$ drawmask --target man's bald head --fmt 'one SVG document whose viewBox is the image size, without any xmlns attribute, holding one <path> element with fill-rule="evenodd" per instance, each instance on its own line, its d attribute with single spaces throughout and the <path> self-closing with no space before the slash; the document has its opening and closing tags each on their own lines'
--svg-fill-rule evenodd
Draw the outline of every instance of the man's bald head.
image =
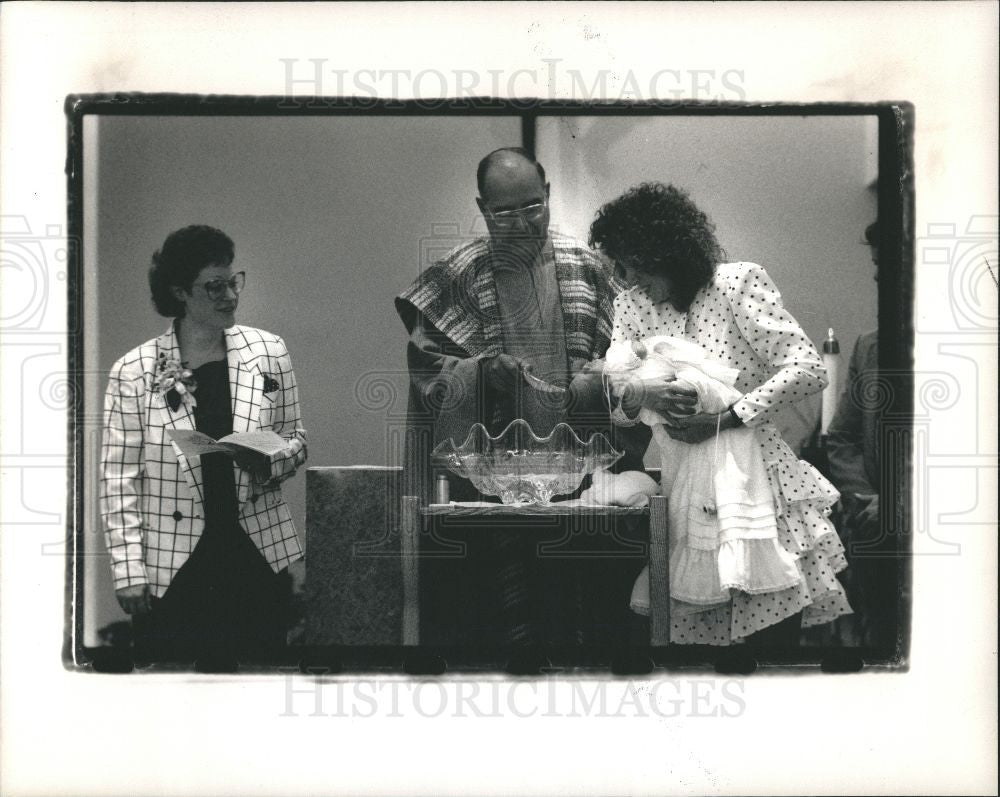
<svg viewBox="0 0 1000 797">
<path fill-rule="evenodd" d="M 533 257 L 540 250 L 548 236 L 549 213 L 548 206 L 549 187 L 545 180 L 544 171 L 530 153 L 520 148 L 504 148 L 490 153 L 480 163 L 478 171 L 479 195 L 477 202 L 495 246 L 518 249 L 527 257 Z"/>
<path fill-rule="evenodd" d="M 535 171 L 540 181 L 540 185 L 544 186 L 546 182 L 544 167 L 526 149 L 519 147 L 504 147 L 487 154 L 480 162 L 477 171 L 477 185 L 480 196 L 484 196 L 488 182 L 498 177 L 502 178 L 514 176 L 528 167 Z"/>
</svg>

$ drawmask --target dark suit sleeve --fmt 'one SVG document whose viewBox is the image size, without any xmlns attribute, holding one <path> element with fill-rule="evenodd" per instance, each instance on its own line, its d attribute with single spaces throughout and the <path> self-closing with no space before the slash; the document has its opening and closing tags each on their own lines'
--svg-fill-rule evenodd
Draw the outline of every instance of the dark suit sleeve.
<svg viewBox="0 0 1000 797">
<path fill-rule="evenodd" d="M 831 477 L 836 487 L 843 493 L 876 494 L 877 490 L 868 479 L 865 466 L 862 407 L 855 387 L 862 368 L 860 337 L 852 352 L 845 387 L 838 403 L 837 411 L 828 429 L 827 448 Z"/>
</svg>

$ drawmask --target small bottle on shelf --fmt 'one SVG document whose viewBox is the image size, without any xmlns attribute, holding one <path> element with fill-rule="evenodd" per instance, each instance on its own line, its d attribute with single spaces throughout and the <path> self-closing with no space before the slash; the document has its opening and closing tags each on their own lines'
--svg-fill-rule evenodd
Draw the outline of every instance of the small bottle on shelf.
<svg viewBox="0 0 1000 797">
<path fill-rule="evenodd" d="M 436 477 L 434 495 L 434 503 L 439 504 L 448 504 L 450 501 L 450 487 L 447 474 L 443 473 L 439 473 Z"/>
</svg>

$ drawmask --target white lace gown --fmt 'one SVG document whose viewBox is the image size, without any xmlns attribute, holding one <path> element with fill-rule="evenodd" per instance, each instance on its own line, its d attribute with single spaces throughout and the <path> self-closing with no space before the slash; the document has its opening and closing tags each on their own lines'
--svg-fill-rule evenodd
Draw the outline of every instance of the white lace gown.
<svg viewBox="0 0 1000 797">
<path fill-rule="evenodd" d="M 761 449 L 774 502 L 780 545 L 794 557 L 802 578 L 796 586 L 760 595 L 734 591 L 728 604 L 705 611 L 673 599 L 670 638 L 672 643 L 729 645 L 801 611 L 803 627 L 826 623 L 852 611 L 836 575 L 846 567 L 844 549 L 828 514 L 839 496 L 835 488 L 809 464 L 800 460 L 781 437 L 773 422 L 776 411 L 826 387 L 827 378 L 819 353 L 793 317 L 784 308 L 777 288 L 761 266 L 750 263 L 720 264 L 711 282 L 699 291 L 687 312 L 679 312 L 666 302 L 654 304 L 640 288 L 627 289 L 616 298 L 613 343 L 664 335 L 684 338 L 700 345 L 707 357 L 740 370 L 735 386 L 743 396 L 733 407 L 747 428 L 753 429 Z M 685 541 L 671 535 L 671 545 L 685 545 Z"/>
</svg>

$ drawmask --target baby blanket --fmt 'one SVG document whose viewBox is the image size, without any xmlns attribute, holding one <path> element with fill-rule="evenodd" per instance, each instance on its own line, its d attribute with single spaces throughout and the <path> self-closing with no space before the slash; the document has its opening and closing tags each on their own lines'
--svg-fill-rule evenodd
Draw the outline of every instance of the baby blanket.
<svg viewBox="0 0 1000 797">
<path fill-rule="evenodd" d="M 742 427 L 722 431 L 707 440 L 693 445 L 671 439 L 663 423 L 667 420 L 657 412 L 643 407 L 638 418 L 651 427 L 661 453 L 661 490 L 668 498 L 671 549 L 670 558 L 671 597 L 678 602 L 674 609 L 682 614 L 712 609 L 729 600 L 731 589 L 756 594 L 786 589 L 802 580 L 793 558 L 778 542 L 774 501 L 755 431 Z M 733 386 L 740 371 L 706 358 L 697 344 L 678 338 L 657 335 L 635 343 L 612 344 L 606 355 L 604 372 L 613 388 L 619 392 L 629 380 L 667 378 L 694 389 L 698 397 L 696 412 L 721 413 L 742 395 Z M 633 609 L 648 611 L 648 569 L 641 574 L 633 592 Z"/>
</svg>

